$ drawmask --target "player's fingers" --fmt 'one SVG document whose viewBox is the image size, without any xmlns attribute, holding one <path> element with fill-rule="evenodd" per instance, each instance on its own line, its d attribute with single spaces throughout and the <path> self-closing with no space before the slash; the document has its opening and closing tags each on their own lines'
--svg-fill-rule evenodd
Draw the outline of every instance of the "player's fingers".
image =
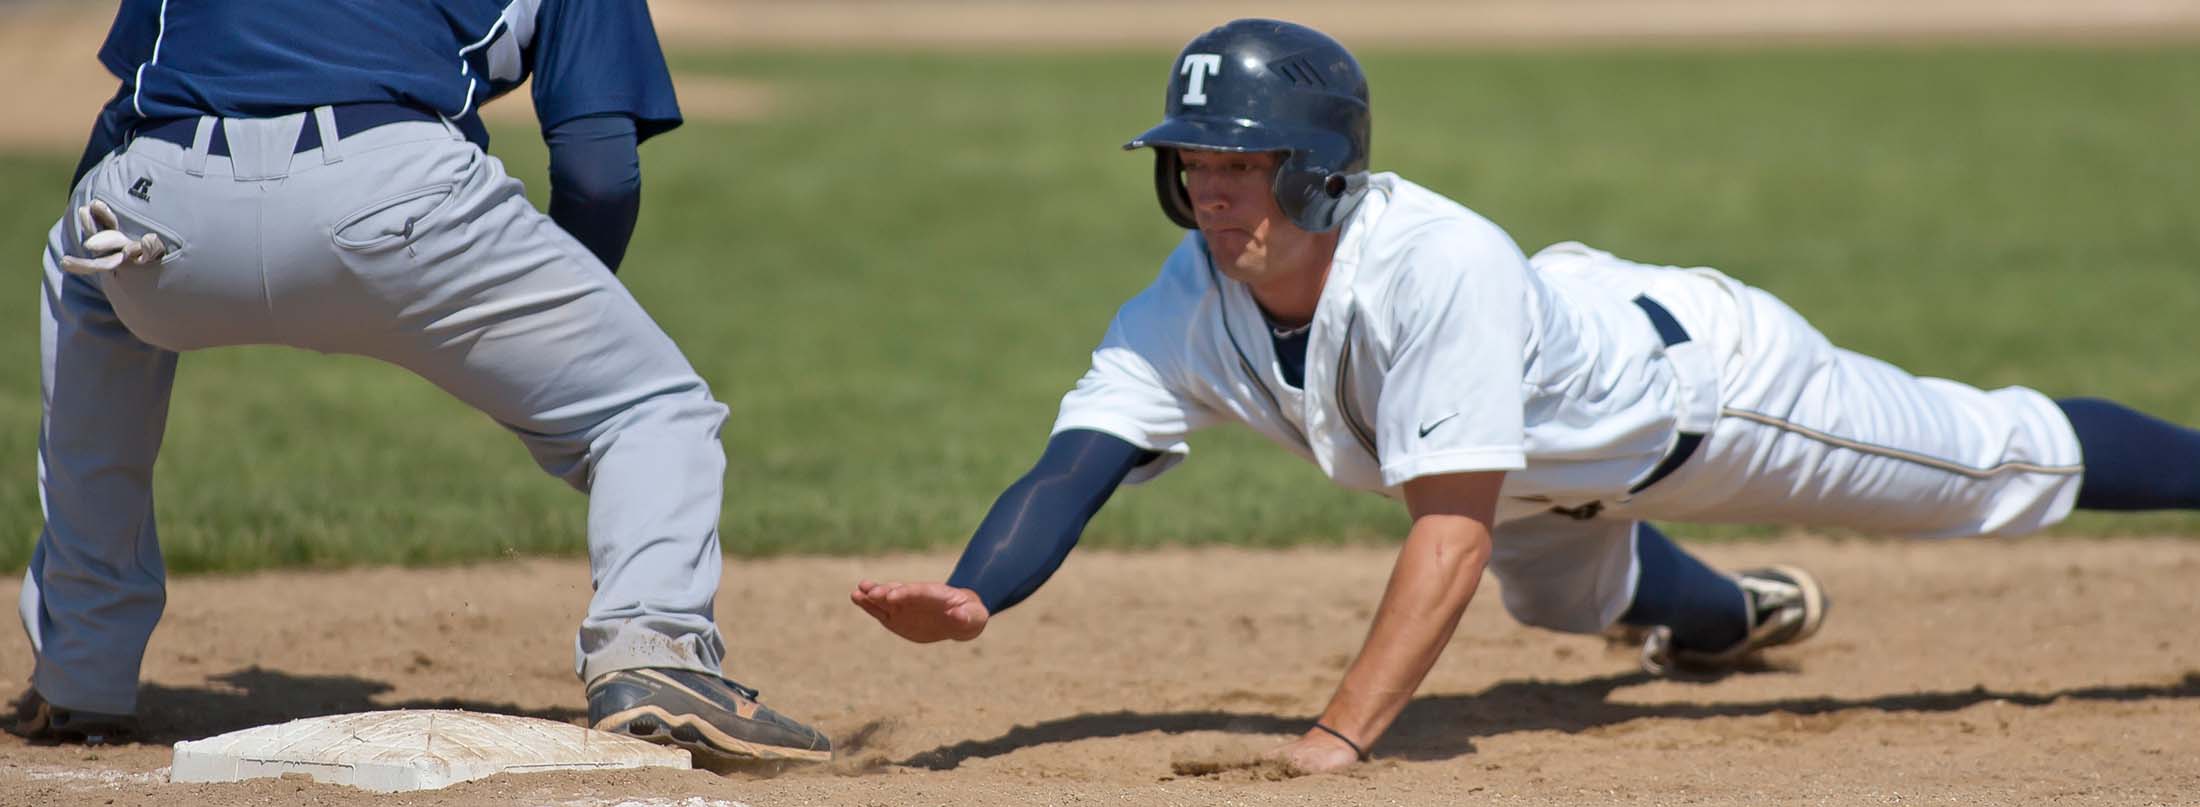
<svg viewBox="0 0 2200 807">
<path fill-rule="evenodd" d="M 867 602 L 861 602 L 857 604 L 867 613 L 872 617 L 883 624 L 890 622 L 892 614 L 883 607 Z"/>
<path fill-rule="evenodd" d="M 160 260 L 165 254 L 167 248 L 165 242 L 156 234 L 148 232 L 141 237 L 138 242 L 141 248 L 138 260 L 149 263 Z"/>
<path fill-rule="evenodd" d="M 103 230 L 95 233 L 85 239 L 83 243 L 86 250 L 97 256 L 102 256 L 121 252 L 134 242 L 117 230 Z"/>
<path fill-rule="evenodd" d="M 891 589 L 887 592 L 885 598 L 888 603 L 895 605 L 905 605 L 919 603 L 925 601 L 924 592 L 919 586 L 911 584 L 893 584 Z"/>
<path fill-rule="evenodd" d="M 874 592 L 865 592 L 859 591 L 851 593 L 851 601 L 867 609 L 874 609 L 883 605 Z"/>
<path fill-rule="evenodd" d="M 61 260 L 61 269 L 70 274 L 84 276 L 92 275 L 111 270 L 119 260 L 119 256 L 111 256 L 96 260 L 88 260 L 68 256 L 64 256 Z"/>
<path fill-rule="evenodd" d="M 85 206 L 94 224 L 91 230 L 113 230 L 118 228 L 118 219 L 109 206 L 103 201 L 94 200 Z"/>
<path fill-rule="evenodd" d="M 895 590 L 888 601 L 891 605 L 901 608 L 930 611 L 935 609 L 935 603 L 925 596 L 922 591 L 909 587 Z"/>
<path fill-rule="evenodd" d="M 75 224 L 78 231 L 78 238 L 80 242 L 88 238 L 99 230 L 92 216 L 90 205 L 77 207 L 74 211 Z"/>
</svg>

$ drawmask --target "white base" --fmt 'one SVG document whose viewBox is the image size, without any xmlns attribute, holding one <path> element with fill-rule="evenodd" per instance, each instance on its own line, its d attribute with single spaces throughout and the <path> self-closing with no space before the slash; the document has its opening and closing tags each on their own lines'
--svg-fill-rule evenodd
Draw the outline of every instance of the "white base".
<svg viewBox="0 0 2200 807">
<path fill-rule="evenodd" d="M 687 769 L 692 765 L 687 751 L 551 720 L 450 710 L 398 710 L 309 718 L 175 744 L 171 782 L 226 782 L 303 773 L 318 781 L 383 792 L 435 789 L 500 773 L 657 767 Z"/>
</svg>

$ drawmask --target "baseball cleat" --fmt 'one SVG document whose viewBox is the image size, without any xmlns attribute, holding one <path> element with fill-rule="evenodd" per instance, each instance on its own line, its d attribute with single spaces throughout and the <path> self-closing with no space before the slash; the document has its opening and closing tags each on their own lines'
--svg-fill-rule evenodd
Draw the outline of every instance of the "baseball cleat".
<svg viewBox="0 0 2200 807">
<path fill-rule="evenodd" d="M 17 702 L 13 732 L 30 740 L 45 742 L 71 742 L 97 745 L 127 737 L 137 730 L 137 722 L 134 716 L 109 714 L 76 710 L 56 706 L 48 702 L 35 690 L 29 690 Z"/>
<path fill-rule="evenodd" d="M 822 733 L 760 705 L 757 691 L 712 674 L 663 667 L 614 671 L 598 677 L 587 689 L 591 727 L 660 744 L 685 748 L 702 761 L 739 763 L 761 760 L 824 762 L 831 760 L 831 741 Z"/>
<path fill-rule="evenodd" d="M 1643 641 L 1641 663 L 1644 670 L 1654 675 L 1667 675 L 1677 670 L 1718 672 L 1734 669 L 1751 656 L 1767 648 L 1801 642 L 1819 631 L 1831 603 L 1815 576 L 1795 566 L 1777 565 L 1737 573 L 1734 578 L 1749 602 L 1750 627 L 1747 636 L 1733 647 L 1713 654 L 1675 648 L 1669 627 L 1649 628 Z"/>
</svg>

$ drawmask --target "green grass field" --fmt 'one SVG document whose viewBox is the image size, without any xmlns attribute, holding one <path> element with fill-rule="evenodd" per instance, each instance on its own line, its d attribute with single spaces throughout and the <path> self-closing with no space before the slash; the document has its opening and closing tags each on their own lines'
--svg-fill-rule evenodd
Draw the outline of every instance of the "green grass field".
<svg viewBox="0 0 2200 807">
<path fill-rule="evenodd" d="M 1783 295 L 1839 342 L 1931 375 L 2117 398 L 2173 419 L 2200 424 L 2200 370 L 2187 329 L 2200 319 L 2200 104 L 2200 49 L 1899 49 L 1704 52 L 1367 53 L 1377 115 L 1375 164 L 1447 193 L 1505 225 L 1526 248 L 1575 238 L 1648 261 L 1712 265 Z M 644 216 L 622 276 L 733 408 L 724 543 L 732 553 L 863 552 L 960 544 L 1000 488 L 1025 469 L 1114 307 L 1145 284 L 1179 233 L 1160 216 L 1149 191 L 1149 157 L 1116 148 L 1159 115 L 1167 52 L 1109 55 L 676 54 L 679 67 L 769 83 L 779 102 L 769 119 L 736 125 L 693 124 L 646 146 Z M 359 360 L 275 349 L 229 349 L 185 357 L 158 479 L 163 546 L 178 571 L 360 563 L 427 563 L 582 550 L 585 500 L 537 471 L 502 429 L 403 372 Z M 1087 543 L 1115 546 L 1207 541 L 1259 544 L 1388 539 L 1405 523 L 1393 504 L 1329 487 L 1315 471 L 1234 427 L 1197 439 L 1194 461 L 1162 483 L 1121 493 L 1092 525 Z M 13 308 L 0 327 L 0 569 L 24 565 L 40 523 L 35 473 L 38 396 L 35 254 L 61 203 L 72 155 L 0 156 L 0 239 L 15 257 Z M 2200 518 L 2076 518 L 2063 532 L 2200 532 Z M 542 176 L 542 146 L 525 128 L 499 130 L 496 149 L 523 178 Z M 1681 535 L 1747 535 L 1727 527 Z"/>
</svg>

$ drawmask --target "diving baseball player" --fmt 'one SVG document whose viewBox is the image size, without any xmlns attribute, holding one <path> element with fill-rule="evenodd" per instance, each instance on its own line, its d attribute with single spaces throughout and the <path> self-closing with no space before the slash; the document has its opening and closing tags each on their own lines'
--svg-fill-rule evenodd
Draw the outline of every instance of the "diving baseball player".
<svg viewBox="0 0 2200 807">
<path fill-rule="evenodd" d="M 164 575 L 155 526 L 151 480 L 179 352 L 226 345 L 274 344 L 373 357 L 415 372 L 511 429 L 545 471 L 586 493 L 594 594 L 576 640 L 576 662 L 595 727 L 685 747 L 702 757 L 826 760 L 831 750 L 823 734 L 756 704 L 756 692 L 721 677 L 723 644 L 711 611 L 721 569 L 717 529 L 725 458 L 717 435 L 727 412 L 677 348 L 614 276 L 639 212 L 639 143 L 682 123 L 671 81 L 643 0 L 124 0 L 99 58 L 123 83 L 98 119 L 64 217 L 51 231 L 44 255 L 42 330 L 44 404 L 39 458 L 45 520 L 18 605 L 37 660 L 31 690 L 19 704 L 18 732 L 41 739 L 102 739 L 131 729 L 143 652 L 164 605 Z M 485 148 L 478 108 L 528 80 L 551 157 L 552 204 L 546 217 Z"/>
<path fill-rule="evenodd" d="M 850 598 L 893 632 L 915 642 L 977 638 L 991 617 L 1031 595 L 1061 564 L 1087 521 L 1120 484 L 1148 481 L 1185 459 L 1187 436 L 1214 423 L 1241 422 L 1345 485 L 1401 499 L 1413 519 L 1365 644 L 1315 725 L 1276 753 L 1302 770 L 1327 771 L 1363 759 L 1408 701 L 1450 638 L 1486 567 L 1501 580 L 1504 606 L 1523 623 L 1573 633 L 1640 632 L 1646 668 L 1730 667 L 1749 653 L 1811 637 L 1827 613 L 1827 596 L 1809 573 L 1791 566 L 1718 574 L 1654 529 L 1648 520 L 1782 522 L 1915 536 L 2016 535 L 2057 523 L 2073 509 L 2200 508 L 2200 434 L 2101 400 L 2054 401 L 2028 388 L 1989 390 L 1923 377 L 1833 346 L 1782 301 L 1716 271 L 1644 265 L 1570 242 L 1527 256 L 1490 220 L 1392 173 L 1368 173 L 1368 86 L 1352 55 L 1324 34 L 1285 22 L 1240 19 L 1196 37 L 1171 66 L 1164 120 L 1125 146 L 1153 149 L 1162 212 L 1189 231 L 1149 287 L 1122 306 L 1061 410 L 1037 466 L 1000 496 L 946 583 L 859 583 Z"/>
</svg>

